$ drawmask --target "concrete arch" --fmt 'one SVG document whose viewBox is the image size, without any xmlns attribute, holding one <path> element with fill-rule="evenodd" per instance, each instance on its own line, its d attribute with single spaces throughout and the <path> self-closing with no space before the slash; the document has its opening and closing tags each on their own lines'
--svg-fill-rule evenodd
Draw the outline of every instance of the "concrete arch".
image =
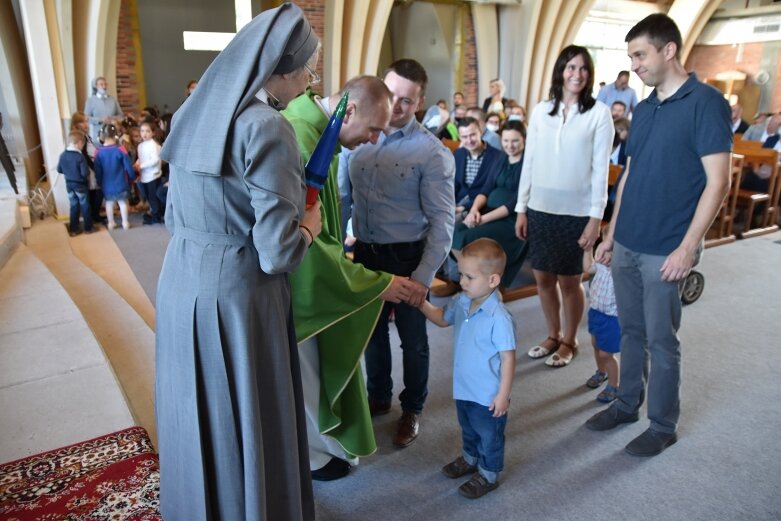
<svg viewBox="0 0 781 521">
<path fill-rule="evenodd" d="M 675 0 L 667 13 L 677 24 L 681 32 L 683 45 L 680 56 L 682 63 L 685 63 L 698 38 L 711 17 L 721 4 L 721 0 L 702 0 L 698 1 L 690 0 Z"/>
<path fill-rule="evenodd" d="M 326 2 L 325 19 L 327 29 L 324 39 L 324 83 L 323 88 L 325 92 L 335 92 L 350 78 L 359 74 L 376 74 L 383 40 L 391 10 L 393 6 L 393 0 L 334 0 Z"/>
<path fill-rule="evenodd" d="M 109 90 L 114 96 L 116 92 L 116 55 L 117 33 L 120 10 L 120 2 L 109 0 L 81 0 L 73 3 L 73 48 L 77 95 L 77 108 L 82 109 L 91 92 L 91 81 L 97 76 L 104 76 L 109 84 Z"/>
<path fill-rule="evenodd" d="M 486 97 L 489 79 L 500 76 L 508 86 L 507 96 L 530 108 L 547 96 L 549 77 L 556 58 L 563 47 L 571 43 L 595 0 L 536 0 L 517 6 L 473 5 L 472 10 L 478 54 L 479 99 Z M 515 25 L 515 30 L 511 30 L 511 25 Z"/>
</svg>

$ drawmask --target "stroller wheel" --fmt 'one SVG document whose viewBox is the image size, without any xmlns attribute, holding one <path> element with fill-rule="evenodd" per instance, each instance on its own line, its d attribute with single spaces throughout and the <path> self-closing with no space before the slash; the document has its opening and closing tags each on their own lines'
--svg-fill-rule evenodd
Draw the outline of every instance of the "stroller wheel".
<svg viewBox="0 0 781 521">
<path fill-rule="evenodd" d="M 691 270 L 684 282 L 681 298 L 683 304 L 687 305 L 692 303 L 699 299 L 704 290 L 705 281 L 704 276 L 699 271 Z"/>
</svg>

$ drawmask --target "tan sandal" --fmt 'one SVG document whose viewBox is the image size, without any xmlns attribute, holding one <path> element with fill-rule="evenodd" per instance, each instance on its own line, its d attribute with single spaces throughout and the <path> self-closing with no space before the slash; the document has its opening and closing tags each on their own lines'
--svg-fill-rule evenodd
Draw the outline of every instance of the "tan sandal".
<svg viewBox="0 0 781 521">
<path fill-rule="evenodd" d="M 571 354 L 568 356 L 560 356 L 559 353 L 555 353 L 546 360 L 545 364 L 550 367 L 557 368 L 564 367 L 570 364 L 570 363 L 578 353 L 578 346 L 561 341 L 559 343 L 559 347 L 565 346 L 571 350 Z"/>
<path fill-rule="evenodd" d="M 533 359 L 537 359 L 542 358 L 548 356 L 558 350 L 560 346 L 561 342 L 558 338 L 548 336 L 544 342 L 548 340 L 554 342 L 554 346 L 547 348 L 543 345 L 539 345 L 535 346 L 528 351 L 528 356 Z"/>
</svg>

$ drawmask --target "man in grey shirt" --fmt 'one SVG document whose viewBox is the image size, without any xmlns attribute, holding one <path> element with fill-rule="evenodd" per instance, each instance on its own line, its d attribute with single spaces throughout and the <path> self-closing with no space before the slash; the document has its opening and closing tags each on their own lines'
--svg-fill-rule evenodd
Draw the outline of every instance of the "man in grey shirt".
<svg viewBox="0 0 781 521">
<path fill-rule="evenodd" d="M 418 422 L 427 394 L 429 351 L 425 317 L 417 308 L 425 299 L 433 277 L 450 249 L 454 224 L 454 159 L 450 151 L 415 119 L 415 113 L 423 104 L 427 78 L 424 68 L 415 60 L 403 59 L 392 63 L 385 73 L 384 81 L 393 94 L 393 108 L 390 123 L 376 144 L 364 144 L 347 157 L 349 176 L 353 189 L 353 231 L 356 238 L 354 260 L 371 269 L 408 277 L 415 283 L 415 289 L 407 304 L 385 304 L 365 354 L 369 406 L 373 417 L 390 411 L 393 388 L 388 320 L 393 309 L 403 351 L 404 389 L 399 396 L 403 412 L 393 439 L 395 445 L 406 448 L 418 435 Z"/>
</svg>

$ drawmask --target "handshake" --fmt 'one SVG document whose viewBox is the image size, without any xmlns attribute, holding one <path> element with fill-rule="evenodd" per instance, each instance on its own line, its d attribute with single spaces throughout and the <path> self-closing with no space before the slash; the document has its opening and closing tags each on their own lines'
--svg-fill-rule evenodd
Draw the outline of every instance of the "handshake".
<svg viewBox="0 0 781 521">
<path fill-rule="evenodd" d="M 399 276 L 394 275 L 391 283 L 379 297 L 387 302 L 398 303 L 404 303 L 416 307 L 420 307 L 425 301 L 429 288 L 423 284 L 417 281 Z"/>
</svg>

